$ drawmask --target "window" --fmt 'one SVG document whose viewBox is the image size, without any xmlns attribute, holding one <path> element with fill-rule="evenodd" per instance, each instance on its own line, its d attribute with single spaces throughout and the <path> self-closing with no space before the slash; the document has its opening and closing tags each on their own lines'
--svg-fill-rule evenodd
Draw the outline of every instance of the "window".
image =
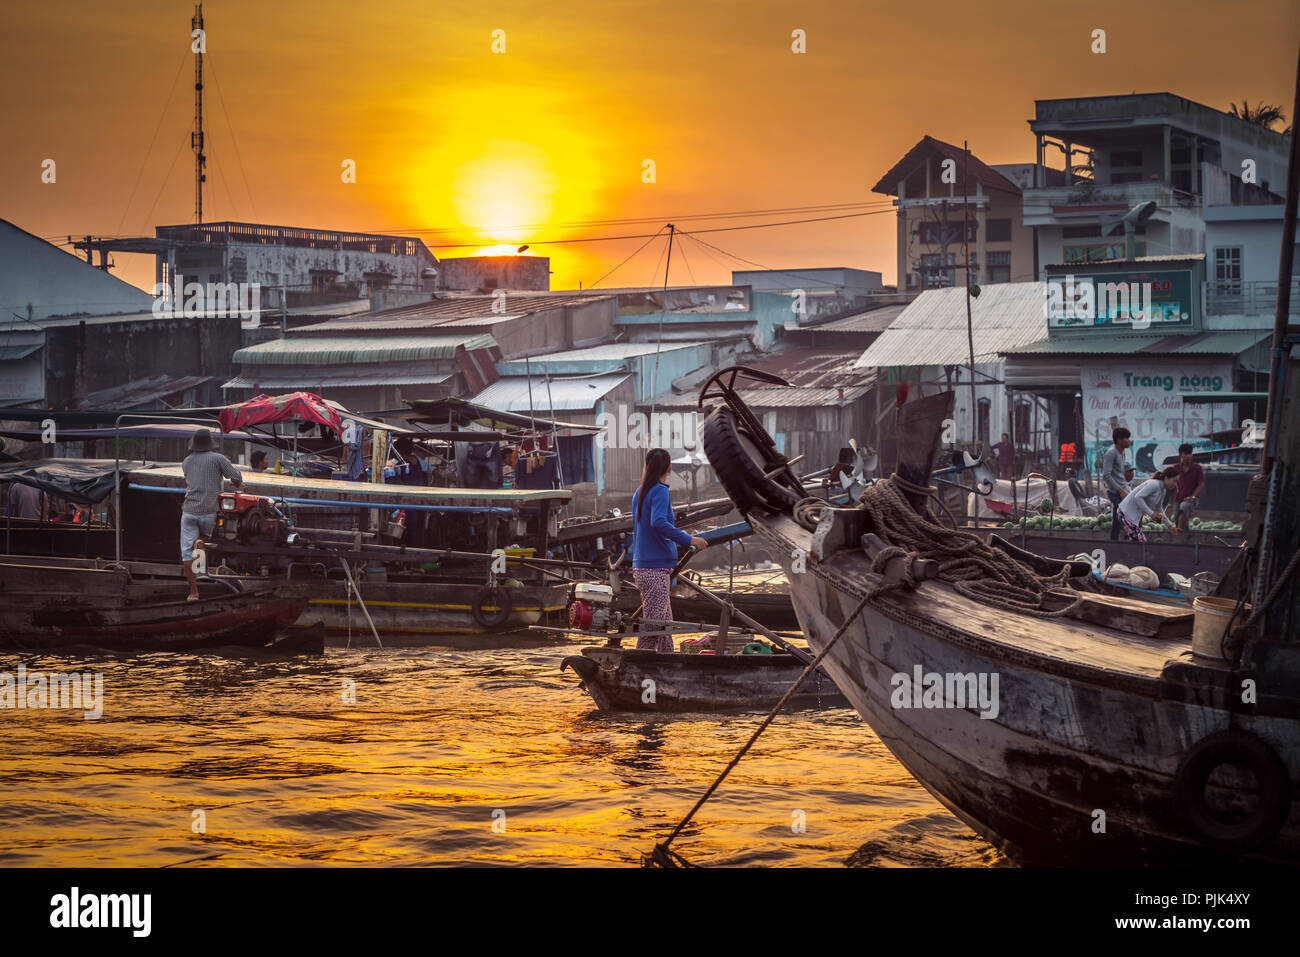
<svg viewBox="0 0 1300 957">
<path fill-rule="evenodd" d="M 987 257 L 987 282 L 991 284 L 1009 282 L 1011 274 L 1011 252 L 1004 251 L 1002 252 L 988 252 Z"/>
<path fill-rule="evenodd" d="M 1214 279 L 1216 292 L 1227 294 L 1241 294 L 1242 260 L 1242 247 L 1217 247 L 1214 251 Z"/>
<path fill-rule="evenodd" d="M 1019 443 L 1024 444 L 1031 431 L 1031 411 L 1032 407 L 1030 402 L 1022 399 L 1016 402 L 1014 409 L 1014 433 Z"/>
<path fill-rule="evenodd" d="M 1003 242 L 1011 240 L 1012 230 L 1011 221 L 1008 217 L 1007 219 L 991 219 L 986 222 L 986 240 L 990 242 Z"/>
<path fill-rule="evenodd" d="M 945 268 L 955 266 L 955 257 L 953 253 L 945 254 L 925 254 L 920 257 L 923 288 L 930 289 L 952 287 L 954 280 L 954 268 Z"/>
<path fill-rule="evenodd" d="M 946 223 L 930 221 L 924 221 L 919 224 L 918 238 L 921 243 L 932 245 L 945 245 L 945 235 L 948 244 L 961 243 L 962 233 L 962 226 L 961 219 Z M 977 223 L 971 220 L 968 230 L 968 242 L 976 242 Z"/>
<path fill-rule="evenodd" d="M 1143 162 L 1141 150 L 1127 150 L 1125 151 L 1112 151 L 1110 158 L 1110 164 L 1112 168 L 1121 167 L 1141 167 Z"/>
<path fill-rule="evenodd" d="M 1067 264 L 1073 263 L 1094 262 L 1121 259 L 1125 258 L 1125 244 L 1121 238 L 1120 242 L 1085 246 L 1067 246 L 1063 248 L 1063 262 Z M 1136 256 L 1146 256 L 1145 243 L 1136 243 Z"/>
<path fill-rule="evenodd" d="M 986 450 L 989 448 L 990 436 L 991 402 L 990 398 L 978 398 L 977 403 L 976 420 L 977 438 Z"/>
</svg>

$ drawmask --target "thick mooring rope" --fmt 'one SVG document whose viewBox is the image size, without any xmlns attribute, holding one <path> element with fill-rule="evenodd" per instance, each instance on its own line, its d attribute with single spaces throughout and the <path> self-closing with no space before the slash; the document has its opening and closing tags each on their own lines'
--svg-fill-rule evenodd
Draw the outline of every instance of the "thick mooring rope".
<svg viewBox="0 0 1300 957">
<path fill-rule="evenodd" d="M 899 488 L 918 494 L 933 494 L 933 488 L 914 484 L 895 474 L 888 479 L 875 482 L 863 492 L 859 500 L 870 516 L 875 534 L 888 545 L 897 546 L 938 563 L 938 577 L 966 597 L 997 608 L 1038 617 L 1058 617 L 1069 613 L 1084 599 L 1081 594 L 1062 608 L 1050 610 L 1043 607 L 1043 601 L 1052 591 L 1067 591 L 1068 567 L 1052 577 L 1039 575 L 1009 555 L 987 544 L 976 534 L 942 527 L 930 516 L 918 516 Z"/>
</svg>

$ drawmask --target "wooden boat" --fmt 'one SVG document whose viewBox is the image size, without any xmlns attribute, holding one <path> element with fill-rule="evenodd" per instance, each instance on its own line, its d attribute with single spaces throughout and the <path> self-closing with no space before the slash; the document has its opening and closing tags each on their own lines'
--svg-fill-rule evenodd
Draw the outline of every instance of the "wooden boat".
<svg viewBox="0 0 1300 957">
<path fill-rule="evenodd" d="M 657 652 L 605 646 L 583 648 L 580 655 L 568 656 L 561 661 L 561 670 L 571 668 L 582 680 L 582 687 L 602 711 L 677 712 L 702 712 L 769 709 L 778 703 L 804 669 L 804 663 L 789 653 L 711 655 Z M 794 708 L 844 707 L 849 704 L 826 672 L 819 668 L 807 679 L 787 706 Z"/>
<path fill-rule="evenodd" d="M 732 603 L 734 607 L 771 628 L 782 629 L 797 629 L 799 625 L 790 599 L 788 585 L 781 570 L 753 569 L 738 570 L 733 576 L 724 568 L 701 573 L 689 572 L 684 573 Z M 688 620 L 717 621 L 718 610 L 715 604 L 679 583 L 671 592 L 675 613 Z"/>
<path fill-rule="evenodd" d="M 0 647 L 28 650 L 78 646 L 135 652 L 200 649 L 233 646 L 253 648 L 276 647 L 277 640 L 287 637 L 286 647 L 312 648 L 311 636 L 281 634 L 302 615 L 307 599 L 270 588 L 241 589 L 232 583 L 203 583 L 198 601 L 186 601 L 188 587 L 183 580 L 136 579 L 129 567 L 97 561 L 0 556 Z"/>
<path fill-rule="evenodd" d="M 890 534 L 864 506 L 850 509 L 808 508 L 774 443 L 734 390 L 746 370 L 733 368 L 715 374 L 701 392 L 700 407 L 713 406 L 703 428 L 703 446 L 722 484 L 788 573 L 794 606 L 807 639 L 836 683 L 903 765 L 951 811 L 1017 862 L 1042 865 L 1194 864 L 1239 855 L 1296 863 L 1300 852 L 1300 658 L 1294 619 L 1284 619 L 1283 631 L 1251 631 L 1235 663 L 1191 654 L 1192 610 L 1101 595 L 1049 593 L 1045 610 L 1072 609 L 1056 617 L 1031 616 L 978 601 L 947 580 L 908 580 L 895 556 L 882 570 L 863 544 L 864 533 Z M 943 420 L 950 416 L 952 393 L 909 402 L 901 407 L 898 434 L 931 437 L 901 455 L 897 474 L 913 489 L 928 484 Z M 1296 487 L 1300 456 L 1292 439 L 1284 488 Z M 925 510 L 925 497 L 908 491 L 906 501 L 919 516 Z M 1290 362 L 1290 381 L 1300 390 L 1299 363 Z M 1264 690 L 1243 705 L 1243 687 Z M 1225 774 L 1233 764 L 1249 770 Z M 933 521 L 934 535 L 948 534 Z"/>
</svg>

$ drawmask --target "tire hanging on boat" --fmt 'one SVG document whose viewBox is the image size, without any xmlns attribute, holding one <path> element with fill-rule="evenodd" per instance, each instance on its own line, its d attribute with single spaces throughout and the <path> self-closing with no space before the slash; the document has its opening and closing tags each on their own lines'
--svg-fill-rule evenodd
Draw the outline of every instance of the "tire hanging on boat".
<svg viewBox="0 0 1300 957">
<path fill-rule="evenodd" d="M 1231 729 L 1211 734 L 1195 743 L 1182 758 L 1174 778 L 1174 804 L 1180 819 L 1203 844 L 1225 851 L 1246 851 L 1261 845 L 1274 837 L 1286 821 L 1290 806 L 1291 783 L 1285 766 L 1272 748 L 1258 737 L 1245 731 Z M 1258 804 L 1246 818 L 1233 822 L 1224 821 L 1212 811 L 1206 799 L 1206 789 L 1214 772 L 1225 764 L 1237 765 L 1248 769 L 1255 776 L 1258 792 Z"/>
<path fill-rule="evenodd" d="M 489 630 L 497 629 L 504 625 L 513 611 L 513 597 L 510 589 L 497 585 L 488 585 L 477 592 L 471 603 L 471 615 L 478 625 Z M 488 606 L 494 607 L 495 611 L 488 612 Z"/>
<path fill-rule="evenodd" d="M 777 511 L 788 511 L 803 497 L 770 478 L 765 474 L 780 463 L 757 463 L 745 445 L 758 446 L 737 423 L 735 414 L 727 407 L 717 407 L 705 420 L 701 429 L 701 438 L 704 451 L 722 486 L 735 503 L 740 512 L 747 513 L 758 505 Z"/>
</svg>

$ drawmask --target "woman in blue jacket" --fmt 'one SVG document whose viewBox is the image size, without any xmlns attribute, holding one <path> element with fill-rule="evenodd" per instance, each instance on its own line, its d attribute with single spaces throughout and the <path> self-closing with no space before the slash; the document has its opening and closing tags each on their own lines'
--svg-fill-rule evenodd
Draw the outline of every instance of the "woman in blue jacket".
<svg viewBox="0 0 1300 957">
<path fill-rule="evenodd" d="M 665 449 L 657 448 L 647 454 L 641 485 L 633 497 L 632 508 L 634 516 L 633 555 L 633 578 L 642 596 L 644 620 L 672 621 L 672 614 L 669 589 L 672 570 L 677 565 L 677 546 L 691 546 L 703 550 L 708 542 L 676 528 L 666 479 L 671 470 L 671 457 Z M 675 650 L 671 632 L 662 634 L 647 634 L 643 631 L 636 648 L 670 653 Z"/>
</svg>

